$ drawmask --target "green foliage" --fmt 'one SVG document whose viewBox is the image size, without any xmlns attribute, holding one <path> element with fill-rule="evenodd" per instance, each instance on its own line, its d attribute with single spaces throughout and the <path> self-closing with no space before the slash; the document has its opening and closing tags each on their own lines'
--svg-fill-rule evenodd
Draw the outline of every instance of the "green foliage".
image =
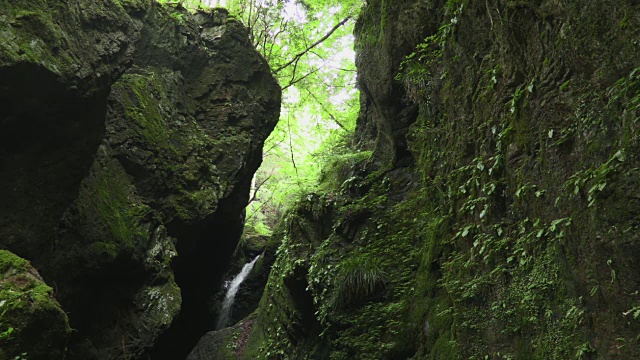
<svg viewBox="0 0 640 360">
<path fill-rule="evenodd" d="M 640 108 L 640 66 L 631 71 L 631 73 L 626 77 L 619 79 L 609 91 L 610 99 L 607 105 L 610 107 L 617 103 L 623 103 L 627 111 L 634 111 Z"/>
<path fill-rule="evenodd" d="M 355 87 L 355 74 L 352 31 L 353 23 L 351 19 L 362 4 L 362 0 L 350 0 L 337 5 L 332 1 L 279 1 L 266 0 L 253 2 L 243 1 L 226 1 L 230 13 L 244 22 L 251 31 L 253 43 L 268 61 L 284 92 L 281 117 L 280 121 L 266 142 L 263 163 L 256 176 L 256 183 L 261 185 L 247 213 L 251 228 L 273 227 L 293 201 L 301 194 L 313 191 L 323 164 L 322 155 L 340 143 L 340 139 L 354 130 L 358 109 L 357 91 Z"/>
<path fill-rule="evenodd" d="M 375 257 L 371 255 L 362 255 L 343 261 L 338 265 L 335 283 L 334 297 L 332 302 L 332 306 L 337 309 L 342 309 L 354 305 L 384 289 L 388 280 L 387 274 L 381 269 Z"/>
<path fill-rule="evenodd" d="M 424 39 L 424 42 L 418 45 L 415 52 L 409 54 L 401 64 L 397 75 L 396 80 L 402 81 L 412 99 L 417 100 L 424 98 L 428 98 L 429 85 L 428 80 L 432 76 L 432 72 L 436 67 L 437 63 L 442 57 L 443 52 L 442 48 L 446 45 L 446 37 L 450 30 L 450 24 L 441 25 L 439 32 Z"/>
<path fill-rule="evenodd" d="M 351 184 L 357 179 L 354 172 L 358 167 L 362 167 L 365 162 L 370 160 L 373 151 L 352 151 L 344 153 L 330 153 L 330 155 L 325 155 L 327 159 L 327 163 L 322 168 L 319 178 L 320 187 L 332 191 L 338 189 L 342 192 L 348 189 Z"/>
<path fill-rule="evenodd" d="M 199 9 L 207 8 L 206 7 L 202 0 L 155 0 L 159 3 L 168 6 L 180 6 L 192 11 Z M 177 14 L 174 13 L 179 20 L 182 21 L 182 16 L 178 17 L 179 13 Z"/>
<path fill-rule="evenodd" d="M 402 82 L 410 97 L 415 101 L 419 101 L 423 99 L 429 100 L 430 82 L 434 72 L 440 67 L 438 65 L 441 60 L 447 43 L 447 39 L 454 33 L 459 20 L 465 5 L 465 1 L 453 0 L 447 1 L 447 11 L 450 15 L 447 21 L 443 22 L 436 33 L 425 38 L 423 42 L 417 45 L 416 50 L 407 56 L 400 66 L 399 71 L 395 78 Z M 446 74 L 441 74 L 442 79 Z"/>
<path fill-rule="evenodd" d="M 247 222 L 244 232 L 245 236 L 269 236 L 272 232 L 271 228 L 266 225 L 263 219 L 259 218 L 255 220 L 251 219 Z M 250 206 L 249 210 L 250 212 L 259 216 L 264 216 L 256 209 L 252 209 Z"/>
</svg>

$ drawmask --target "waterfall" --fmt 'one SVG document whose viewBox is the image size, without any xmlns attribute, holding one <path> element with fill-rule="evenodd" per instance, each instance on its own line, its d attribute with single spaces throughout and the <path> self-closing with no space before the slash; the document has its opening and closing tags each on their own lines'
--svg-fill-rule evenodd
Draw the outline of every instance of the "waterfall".
<svg viewBox="0 0 640 360">
<path fill-rule="evenodd" d="M 249 263 L 245 264 L 239 273 L 234 277 L 232 281 L 227 283 L 227 290 L 219 316 L 216 325 L 216 330 L 219 330 L 227 326 L 231 316 L 231 312 L 237 291 L 242 283 L 246 278 L 252 269 L 255 263 L 261 255 L 259 255 Z"/>
</svg>

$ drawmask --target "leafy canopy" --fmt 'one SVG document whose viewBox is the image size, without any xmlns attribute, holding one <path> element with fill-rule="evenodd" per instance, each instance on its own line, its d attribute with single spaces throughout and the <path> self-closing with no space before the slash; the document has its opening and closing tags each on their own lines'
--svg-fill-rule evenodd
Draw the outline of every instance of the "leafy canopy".
<svg viewBox="0 0 640 360">
<path fill-rule="evenodd" d="M 302 194 L 313 190 L 323 167 L 333 150 L 353 132 L 358 111 L 358 93 L 355 87 L 355 70 L 352 34 L 355 16 L 363 4 L 363 0 L 314 0 L 306 1 L 284 0 L 226 0 L 210 5 L 224 5 L 250 28 L 254 45 L 268 61 L 283 90 L 283 102 L 280 122 L 265 144 L 264 161 L 256 176 L 247 216 L 249 233 L 267 234 L 290 204 Z"/>
</svg>

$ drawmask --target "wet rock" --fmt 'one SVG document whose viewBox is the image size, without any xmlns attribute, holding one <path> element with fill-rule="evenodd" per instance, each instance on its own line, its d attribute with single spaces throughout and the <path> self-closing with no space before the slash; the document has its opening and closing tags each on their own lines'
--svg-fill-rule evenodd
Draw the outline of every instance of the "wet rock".
<svg viewBox="0 0 640 360">
<path fill-rule="evenodd" d="M 249 335 L 252 329 L 255 319 L 248 318 L 233 326 L 221 330 L 209 332 L 201 338 L 195 348 L 191 351 L 186 360 L 228 360 L 243 359 L 243 352 Z"/>
</svg>

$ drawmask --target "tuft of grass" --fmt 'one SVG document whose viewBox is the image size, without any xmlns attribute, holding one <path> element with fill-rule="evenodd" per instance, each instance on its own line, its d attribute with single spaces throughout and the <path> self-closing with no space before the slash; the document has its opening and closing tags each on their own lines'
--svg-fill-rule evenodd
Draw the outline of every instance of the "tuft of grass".
<svg viewBox="0 0 640 360">
<path fill-rule="evenodd" d="M 382 290 L 386 289 L 388 278 L 386 272 L 381 269 L 376 258 L 362 255 L 357 257 L 348 259 L 339 264 L 336 280 L 336 287 L 332 304 L 333 309 L 342 309 L 346 308 L 351 304 L 357 303 Z"/>
<path fill-rule="evenodd" d="M 354 169 L 358 169 L 358 165 L 368 162 L 372 155 L 372 151 L 362 151 L 353 153 L 339 154 L 334 154 L 332 161 L 328 162 L 323 168 L 320 174 L 319 184 L 326 189 L 339 189 L 344 190 L 354 178 Z"/>
</svg>

